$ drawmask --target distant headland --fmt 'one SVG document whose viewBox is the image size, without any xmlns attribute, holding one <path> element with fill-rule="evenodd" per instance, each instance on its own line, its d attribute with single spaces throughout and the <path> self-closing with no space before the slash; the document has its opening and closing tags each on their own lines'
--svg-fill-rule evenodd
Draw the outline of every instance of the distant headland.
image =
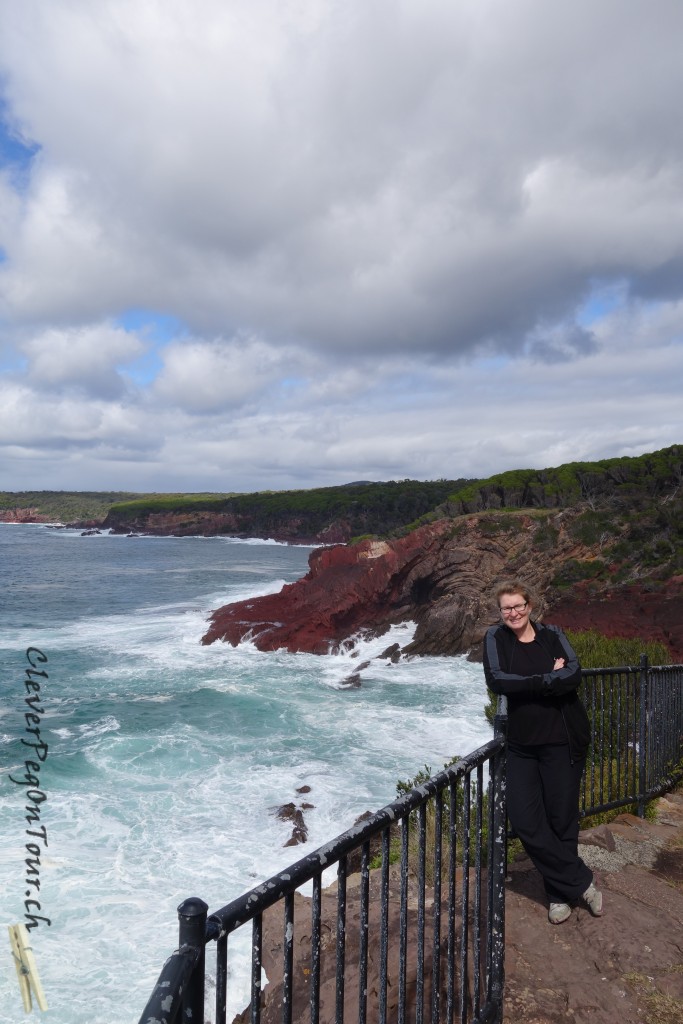
<svg viewBox="0 0 683 1024">
<path fill-rule="evenodd" d="M 63 522 L 74 527 L 134 534 L 257 537 L 322 546 L 311 553 L 308 574 L 279 593 L 215 610 L 203 643 L 221 639 L 236 645 L 247 636 L 262 649 L 325 652 L 362 630 L 381 634 L 393 623 L 414 619 L 418 629 L 404 654 L 450 654 L 475 651 L 495 613 L 490 601 L 491 584 L 502 576 L 519 575 L 532 583 L 543 600 L 545 617 L 571 629 L 596 628 L 605 634 L 655 639 L 665 643 L 675 660 L 683 660 L 683 446 L 677 445 L 647 455 L 566 464 L 552 469 L 511 471 L 480 480 L 363 482 L 301 491 L 174 495 L 91 492 L 0 492 L 0 522 Z"/>
</svg>

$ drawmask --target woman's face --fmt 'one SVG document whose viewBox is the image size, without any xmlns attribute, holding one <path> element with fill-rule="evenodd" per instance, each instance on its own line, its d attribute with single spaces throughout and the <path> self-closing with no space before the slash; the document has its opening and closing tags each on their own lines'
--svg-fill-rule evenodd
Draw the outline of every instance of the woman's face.
<svg viewBox="0 0 683 1024">
<path fill-rule="evenodd" d="M 499 605 L 500 612 L 504 623 L 510 627 L 515 633 L 523 633 L 527 626 L 532 608 L 531 603 L 526 601 L 523 595 L 518 593 L 511 594 L 502 594 L 500 598 Z"/>
</svg>

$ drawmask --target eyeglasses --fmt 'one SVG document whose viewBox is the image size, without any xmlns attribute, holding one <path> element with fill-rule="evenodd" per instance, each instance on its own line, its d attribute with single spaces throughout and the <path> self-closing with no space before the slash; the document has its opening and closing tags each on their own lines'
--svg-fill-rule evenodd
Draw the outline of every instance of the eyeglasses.
<svg viewBox="0 0 683 1024">
<path fill-rule="evenodd" d="M 528 602 L 521 603 L 513 606 L 505 607 L 500 607 L 500 611 L 503 616 L 508 616 L 513 613 L 522 614 L 525 610 L 527 606 Z"/>
</svg>

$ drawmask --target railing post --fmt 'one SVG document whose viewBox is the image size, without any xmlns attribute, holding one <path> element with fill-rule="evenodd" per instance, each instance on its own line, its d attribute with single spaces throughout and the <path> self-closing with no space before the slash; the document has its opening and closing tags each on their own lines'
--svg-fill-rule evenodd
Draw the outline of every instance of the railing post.
<svg viewBox="0 0 683 1024">
<path fill-rule="evenodd" d="M 505 879 L 507 871 L 507 814 L 506 785 L 507 697 L 499 697 L 497 711 L 494 721 L 494 735 L 503 739 L 502 749 L 494 755 L 492 766 L 493 834 L 490 838 L 490 850 L 492 881 L 492 903 L 490 947 L 490 965 L 487 998 L 494 1007 L 493 1021 L 498 1024 L 503 1020 L 503 1000 L 505 976 Z"/>
<path fill-rule="evenodd" d="M 495 785 L 501 793 L 503 819 L 502 823 L 505 831 L 505 841 L 503 845 L 504 856 L 502 866 L 503 880 L 507 875 L 507 811 L 506 788 L 508 713 L 508 698 L 504 695 L 499 695 L 493 723 L 494 737 L 502 736 L 504 743 L 501 753 L 497 755 L 498 759 L 493 762 L 495 769 Z"/>
<path fill-rule="evenodd" d="M 191 897 L 178 906 L 179 932 L 179 948 L 188 947 L 198 951 L 196 965 L 182 997 L 181 1021 L 185 1024 L 203 1024 L 204 1016 L 205 964 L 206 928 L 208 905 L 199 897 Z"/>
<path fill-rule="evenodd" d="M 646 794 L 648 789 L 647 770 L 648 761 L 647 754 L 647 747 L 649 728 L 648 674 L 648 658 L 646 654 L 642 654 L 640 660 L 639 705 L 640 720 L 639 725 L 639 755 L 638 760 L 639 768 L 637 814 L 642 819 L 645 815 Z"/>
</svg>

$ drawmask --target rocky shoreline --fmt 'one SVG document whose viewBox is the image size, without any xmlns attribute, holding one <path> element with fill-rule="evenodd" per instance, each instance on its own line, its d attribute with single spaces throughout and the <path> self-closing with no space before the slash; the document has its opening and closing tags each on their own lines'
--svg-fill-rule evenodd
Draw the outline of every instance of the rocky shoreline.
<svg viewBox="0 0 683 1024">
<path fill-rule="evenodd" d="M 471 514 L 454 521 L 445 519 L 419 528 L 398 539 L 386 541 L 373 540 L 316 550 L 309 557 L 309 571 L 301 580 L 285 586 L 280 593 L 227 605 L 213 612 L 203 644 L 222 640 L 236 645 L 248 638 L 261 650 L 286 649 L 293 652 L 328 653 L 360 632 L 382 635 L 392 624 L 414 620 L 417 626 L 413 641 L 402 650 L 402 655 L 449 655 L 470 653 L 477 658 L 486 629 L 499 618 L 491 597 L 494 583 L 502 577 L 518 576 L 530 582 L 543 600 L 542 616 L 567 629 L 595 628 L 608 636 L 622 636 L 661 641 L 670 650 L 673 661 L 683 661 L 683 576 L 674 576 L 655 587 L 649 580 L 620 586 L 579 583 L 563 589 L 553 584 L 561 567 L 574 560 L 589 564 L 596 556 L 595 549 L 577 540 L 571 526 L 581 511 L 567 508 L 544 518 L 542 529 L 553 532 L 553 548 L 539 546 L 539 521 L 532 513 L 507 514 L 515 529 L 492 535 L 488 513 Z"/>
<path fill-rule="evenodd" d="M 276 594 L 228 605 L 214 611 L 202 641 L 205 645 L 220 640 L 236 645 L 248 638 L 262 650 L 286 649 L 293 652 L 326 653 L 360 634 L 380 636 L 392 625 L 413 620 L 417 626 L 413 641 L 400 652 L 400 656 L 468 654 L 478 659 L 484 632 L 498 617 L 491 600 L 492 587 L 500 577 L 519 576 L 529 581 L 543 598 L 542 617 L 570 630 L 596 629 L 607 636 L 635 637 L 663 642 L 675 662 L 683 662 L 683 574 L 659 579 L 650 572 L 636 571 L 619 583 L 597 577 L 576 580 L 560 587 L 557 583 L 567 566 L 578 565 L 590 576 L 591 567 L 602 565 L 602 541 L 583 543 L 578 525 L 587 508 L 576 506 L 542 514 L 529 510 L 508 511 L 497 518 L 489 510 L 440 519 L 391 540 L 366 539 L 355 543 L 331 543 L 337 538 L 336 527 L 323 530 L 328 545 L 311 551 L 308 574 Z M 186 516 L 173 513 L 147 517 L 144 532 L 133 531 L 130 524 L 85 521 L 69 525 L 87 536 L 110 531 L 133 536 L 228 536 L 229 522 L 214 513 L 193 513 Z M 34 507 L 1 511 L 0 522 L 48 524 Z M 300 523 L 298 536 L 272 537 L 287 543 L 322 543 L 319 535 L 308 538 Z M 359 673 L 354 673 L 354 686 L 360 683 Z"/>
</svg>

